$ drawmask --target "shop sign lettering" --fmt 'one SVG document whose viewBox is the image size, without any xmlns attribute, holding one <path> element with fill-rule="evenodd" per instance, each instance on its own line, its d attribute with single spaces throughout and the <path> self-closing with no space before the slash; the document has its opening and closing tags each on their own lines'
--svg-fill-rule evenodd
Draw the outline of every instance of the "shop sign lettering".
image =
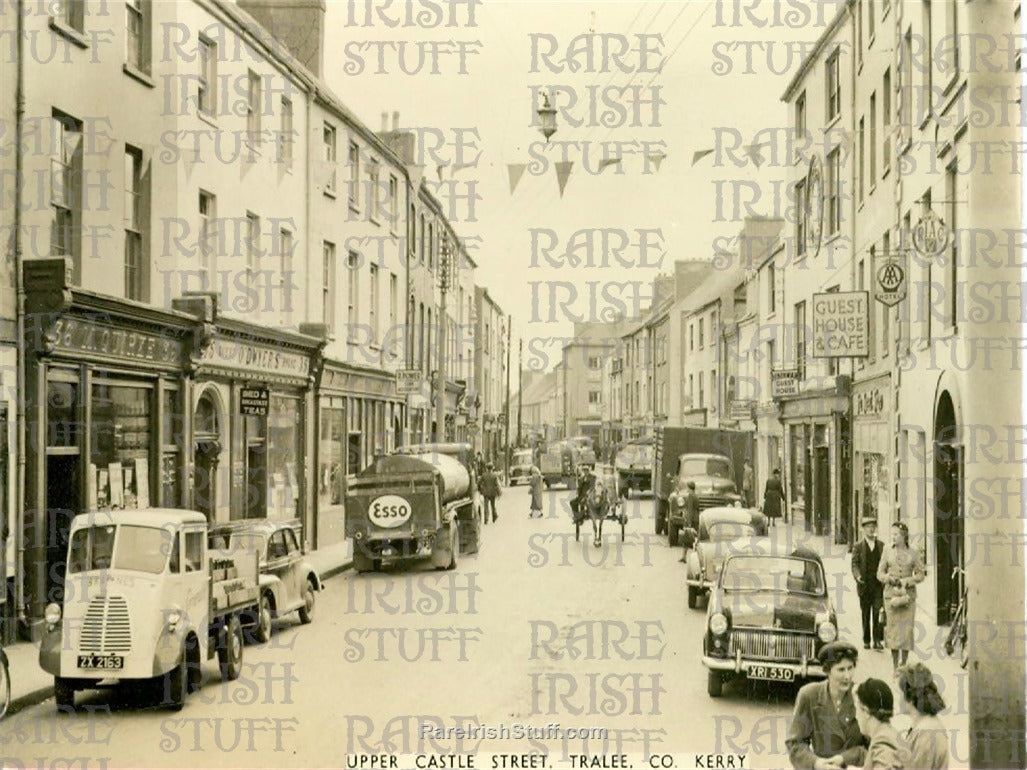
<svg viewBox="0 0 1027 770">
<path fill-rule="evenodd" d="M 248 369 L 299 376 L 305 376 L 309 373 L 310 362 L 308 357 L 301 354 L 269 348 L 257 347 L 251 343 L 245 344 L 232 340 L 220 339 L 205 350 L 202 361 L 206 364 Z"/>
<path fill-rule="evenodd" d="M 269 407 L 269 388 L 262 386 L 249 386 L 241 389 L 239 404 L 241 414 L 252 416 L 267 416 Z"/>
<path fill-rule="evenodd" d="M 781 370 L 772 370 L 771 375 L 772 397 L 777 398 L 785 396 L 793 396 L 798 394 L 798 369 L 783 369 Z"/>
<path fill-rule="evenodd" d="M 87 320 L 62 318 L 55 322 L 52 329 L 51 338 L 56 349 L 68 352 L 94 354 L 133 362 L 146 361 L 158 364 L 178 365 L 181 358 L 181 342 L 175 339 L 150 333 L 110 327 Z"/>
<path fill-rule="evenodd" d="M 812 356 L 821 358 L 864 357 L 869 355 L 868 313 L 869 297 L 867 291 L 816 293 L 813 298 L 812 327 Z"/>
<path fill-rule="evenodd" d="M 877 416 L 883 414 L 885 407 L 885 398 L 884 394 L 880 388 L 873 388 L 859 392 L 854 396 L 853 409 L 855 416 Z"/>
</svg>

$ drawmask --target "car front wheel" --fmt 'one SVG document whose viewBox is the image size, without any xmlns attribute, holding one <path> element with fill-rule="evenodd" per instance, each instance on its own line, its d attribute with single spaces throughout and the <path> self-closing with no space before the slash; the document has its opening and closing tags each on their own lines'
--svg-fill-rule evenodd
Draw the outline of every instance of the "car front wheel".
<svg viewBox="0 0 1027 770">
<path fill-rule="evenodd" d="M 708 693 L 710 697 L 719 697 L 722 695 L 723 681 L 723 676 L 719 671 L 709 670 L 708 673 Z"/>
<path fill-rule="evenodd" d="M 698 589 L 693 586 L 688 586 L 688 607 L 691 609 L 696 609 L 698 605 Z"/>
</svg>

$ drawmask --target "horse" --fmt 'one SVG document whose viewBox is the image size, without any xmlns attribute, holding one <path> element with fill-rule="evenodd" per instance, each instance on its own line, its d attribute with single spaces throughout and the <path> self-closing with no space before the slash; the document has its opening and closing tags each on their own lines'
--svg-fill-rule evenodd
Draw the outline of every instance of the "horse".
<svg viewBox="0 0 1027 770">
<path fill-rule="evenodd" d="M 593 541 L 594 546 L 599 547 L 602 541 L 602 525 L 609 512 L 610 504 L 609 492 L 605 484 L 597 478 L 586 494 L 584 503 L 588 516 L 592 523 L 594 536 Z"/>
</svg>

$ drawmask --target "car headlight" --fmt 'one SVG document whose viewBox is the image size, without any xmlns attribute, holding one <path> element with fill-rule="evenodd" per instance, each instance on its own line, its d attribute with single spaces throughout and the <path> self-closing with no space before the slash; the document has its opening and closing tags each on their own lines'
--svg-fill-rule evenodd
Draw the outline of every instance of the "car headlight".
<svg viewBox="0 0 1027 770">
<path fill-rule="evenodd" d="M 51 625 L 55 625 L 61 620 L 61 609 L 59 605 L 55 603 L 51 603 L 45 607 L 44 614 L 45 622 Z"/>
<path fill-rule="evenodd" d="M 821 641 L 827 643 L 834 641 L 837 637 L 837 630 L 834 624 L 829 621 L 826 621 L 819 624 L 818 629 L 818 635 Z"/>
<path fill-rule="evenodd" d="M 166 616 L 166 624 L 167 630 L 173 632 L 183 617 L 179 609 L 171 609 Z"/>
<path fill-rule="evenodd" d="M 722 613 L 719 612 L 712 615 L 709 621 L 709 629 L 713 634 L 718 635 L 725 633 L 728 628 L 728 622 L 726 616 Z"/>
<path fill-rule="evenodd" d="M 359 540 L 363 539 L 364 535 L 365 534 L 361 531 L 356 531 L 355 534 L 355 540 Z"/>
</svg>

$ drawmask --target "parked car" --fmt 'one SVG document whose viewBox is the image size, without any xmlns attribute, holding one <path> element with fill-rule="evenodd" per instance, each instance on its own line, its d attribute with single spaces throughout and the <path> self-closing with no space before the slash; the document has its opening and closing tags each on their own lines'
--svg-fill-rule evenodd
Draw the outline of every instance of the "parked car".
<svg viewBox="0 0 1027 770">
<path fill-rule="evenodd" d="M 259 558 L 259 577 L 260 601 L 258 615 L 244 624 L 257 642 L 265 642 L 270 639 L 272 620 L 297 611 L 300 622 L 307 624 L 313 620 L 316 592 L 324 588 L 316 571 L 306 558 L 302 545 L 302 526 L 298 520 L 249 519 L 211 526 L 209 532 L 209 546 L 228 550 L 247 549 L 256 551 Z"/>
<path fill-rule="evenodd" d="M 817 657 L 821 647 L 837 638 L 837 619 L 828 591 L 822 562 L 818 554 L 807 548 L 799 548 L 787 556 L 778 556 L 762 548 L 760 553 L 735 553 L 725 559 L 711 593 L 702 645 L 702 661 L 708 671 L 708 695 L 719 698 L 724 681 L 736 677 L 762 680 L 791 682 L 800 679 L 826 677 Z"/>
<path fill-rule="evenodd" d="M 654 439 L 647 438 L 628 442 L 621 447 L 615 456 L 614 463 L 619 479 L 621 492 L 624 497 L 629 497 L 633 489 L 639 492 L 651 490 L 654 452 Z"/>
<path fill-rule="evenodd" d="M 698 453 L 679 456 L 677 471 L 674 478 L 675 488 L 669 499 L 668 530 L 669 545 L 674 546 L 678 544 L 680 530 L 684 525 L 684 501 L 688 482 L 694 482 L 700 511 L 713 507 L 729 507 L 741 499 L 736 490 L 731 460 L 726 456 L 717 454 Z"/>
<path fill-rule="evenodd" d="M 513 451 L 511 462 L 509 480 L 510 486 L 514 486 L 521 479 L 528 481 L 530 474 L 530 470 L 533 464 L 534 451 L 528 447 L 527 449 L 517 449 Z"/>
<path fill-rule="evenodd" d="M 757 511 L 732 507 L 719 507 L 708 509 L 700 513 L 698 531 L 686 529 L 684 535 L 684 543 L 686 547 L 686 580 L 689 608 L 696 608 L 700 597 L 708 594 L 715 581 L 721 565 L 726 557 L 740 548 L 745 552 L 747 541 L 765 534 L 765 529 L 758 525 L 763 516 Z"/>
</svg>

